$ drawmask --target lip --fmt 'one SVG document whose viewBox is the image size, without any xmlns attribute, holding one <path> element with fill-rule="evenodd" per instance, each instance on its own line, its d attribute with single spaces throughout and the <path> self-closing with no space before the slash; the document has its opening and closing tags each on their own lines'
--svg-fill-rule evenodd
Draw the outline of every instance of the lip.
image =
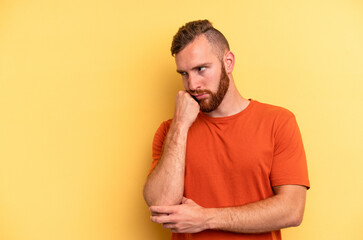
<svg viewBox="0 0 363 240">
<path fill-rule="evenodd" d="M 207 94 L 205 93 L 197 95 L 193 95 L 195 98 L 199 100 L 207 97 Z"/>
</svg>

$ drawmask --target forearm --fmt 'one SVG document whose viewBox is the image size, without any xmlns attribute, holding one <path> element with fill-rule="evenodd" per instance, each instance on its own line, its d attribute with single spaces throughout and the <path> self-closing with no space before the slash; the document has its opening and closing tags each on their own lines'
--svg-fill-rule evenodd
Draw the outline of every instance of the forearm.
<svg viewBox="0 0 363 240">
<path fill-rule="evenodd" d="M 172 122 L 164 144 L 162 156 L 159 162 L 148 178 L 144 188 L 144 196 L 145 200 L 149 206 L 154 205 L 172 205 L 179 204 L 182 200 L 184 188 L 185 160 L 186 145 L 188 128 L 183 125 Z"/>
<path fill-rule="evenodd" d="M 272 231 L 284 228 L 297 226 L 301 224 L 305 203 L 304 189 L 299 194 L 294 196 L 278 195 L 273 196 L 264 200 L 237 207 L 223 208 L 217 208 L 205 209 L 206 213 L 206 228 L 220 230 L 243 233 L 259 233 Z"/>
</svg>

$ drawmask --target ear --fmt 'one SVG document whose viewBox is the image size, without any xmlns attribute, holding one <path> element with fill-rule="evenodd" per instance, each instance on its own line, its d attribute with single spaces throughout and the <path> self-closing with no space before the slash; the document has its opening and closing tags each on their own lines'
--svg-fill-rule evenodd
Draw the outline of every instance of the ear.
<svg viewBox="0 0 363 240">
<path fill-rule="evenodd" d="M 234 68 L 235 60 L 234 54 L 230 51 L 229 51 L 225 53 L 224 58 L 224 63 L 227 74 L 231 74 Z"/>
</svg>

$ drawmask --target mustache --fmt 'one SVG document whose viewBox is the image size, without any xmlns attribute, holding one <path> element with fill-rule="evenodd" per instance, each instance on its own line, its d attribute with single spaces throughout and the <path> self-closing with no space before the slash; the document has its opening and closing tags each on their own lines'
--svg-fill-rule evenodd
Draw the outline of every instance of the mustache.
<svg viewBox="0 0 363 240">
<path fill-rule="evenodd" d="M 205 90 L 201 89 L 196 89 L 198 90 L 187 90 L 187 91 L 191 96 L 193 99 L 199 103 L 201 102 L 196 98 L 195 94 L 196 95 L 204 94 L 208 94 L 212 95 L 212 92 L 210 90 L 204 89 Z"/>
<path fill-rule="evenodd" d="M 208 94 L 212 94 L 213 93 L 209 90 L 205 89 L 204 90 L 202 89 L 198 89 L 196 90 L 187 90 L 188 93 L 192 95 Z"/>
</svg>

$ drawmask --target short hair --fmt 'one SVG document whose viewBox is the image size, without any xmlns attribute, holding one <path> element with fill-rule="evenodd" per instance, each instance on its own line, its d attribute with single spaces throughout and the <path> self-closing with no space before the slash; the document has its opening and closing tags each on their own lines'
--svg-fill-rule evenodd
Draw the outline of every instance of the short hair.
<svg viewBox="0 0 363 240">
<path fill-rule="evenodd" d="M 192 21 L 187 23 L 183 26 L 179 28 L 178 32 L 174 35 L 171 48 L 171 52 L 172 56 L 173 56 L 183 50 L 187 45 L 195 40 L 198 36 L 203 35 L 207 38 L 208 42 L 210 43 L 218 49 L 217 53 L 221 58 L 226 50 L 230 50 L 228 42 L 224 35 L 218 30 L 214 28 L 211 22 L 207 20 L 198 20 Z"/>
</svg>

